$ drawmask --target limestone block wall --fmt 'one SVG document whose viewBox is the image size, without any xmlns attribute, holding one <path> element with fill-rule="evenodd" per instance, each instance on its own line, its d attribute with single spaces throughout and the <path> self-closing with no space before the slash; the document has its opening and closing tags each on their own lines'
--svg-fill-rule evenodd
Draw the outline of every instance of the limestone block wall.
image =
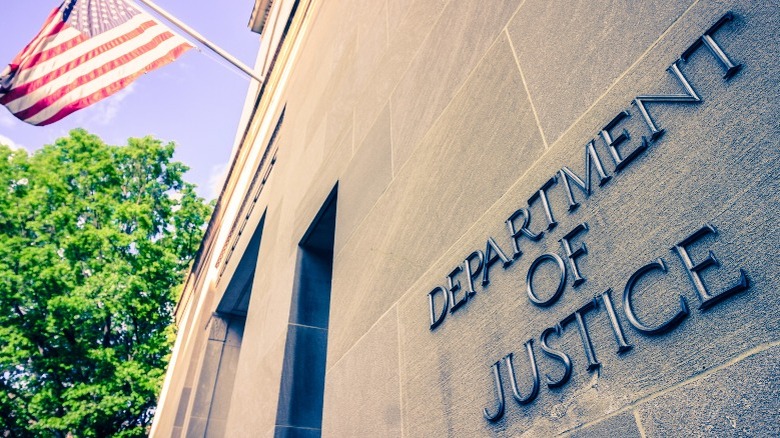
<svg viewBox="0 0 780 438">
<path fill-rule="evenodd" d="M 776 1 L 700 0 L 679 1 L 435 0 L 342 1 L 312 3 L 309 27 L 283 93 L 285 107 L 276 162 L 260 201 L 264 207 L 263 233 L 225 430 L 226 436 L 285 436 L 275 424 L 299 244 L 335 186 L 337 199 L 322 429 L 306 431 L 313 436 L 587 436 L 776 436 L 780 434 L 780 336 L 777 250 L 780 179 L 779 6 Z"/>
</svg>

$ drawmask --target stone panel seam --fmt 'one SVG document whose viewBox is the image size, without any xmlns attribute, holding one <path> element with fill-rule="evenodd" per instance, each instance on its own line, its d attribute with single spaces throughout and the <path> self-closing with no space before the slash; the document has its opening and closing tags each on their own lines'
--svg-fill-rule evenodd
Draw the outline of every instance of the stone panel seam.
<svg viewBox="0 0 780 438">
<path fill-rule="evenodd" d="M 451 246 L 442 251 L 441 256 L 437 259 L 431 262 L 428 269 L 418 277 L 418 280 L 414 283 L 392 304 L 389 307 L 372 325 L 369 331 L 395 306 L 408 295 L 416 289 L 417 284 L 428 276 L 432 271 L 438 262 L 450 253 L 454 248 L 458 247 L 462 244 L 462 240 L 471 233 L 474 228 L 479 224 L 481 220 L 489 214 L 495 206 L 501 203 L 504 198 L 515 191 L 520 183 L 536 166 L 547 154 L 548 150 L 542 153 L 528 168 L 506 191 L 503 195 L 496 200 L 493 204 L 486 208 L 482 216 L 476 219 L 472 225 L 457 238 Z M 336 362 L 340 361 L 342 357 L 348 353 L 356 343 L 365 336 L 365 332 Z M 350 236 L 340 251 L 339 254 L 343 251 L 353 236 Z"/>
<path fill-rule="evenodd" d="M 505 26 L 504 30 L 518 70 L 531 107 L 532 112 L 543 142 L 545 150 L 550 148 L 545 135 L 537 112 L 521 66 L 519 61 L 518 56 L 507 27 Z"/>
<path fill-rule="evenodd" d="M 638 431 L 639 431 L 640 435 L 641 438 L 647 438 L 647 435 L 642 422 L 641 417 L 638 410 L 634 409 L 633 413 Z"/>
<path fill-rule="evenodd" d="M 369 127 L 360 139 L 356 139 L 355 117 L 357 107 L 357 103 L 353 108 L 353 129 L 352 134 L 353 154 L 366 139 L 371 132 L 372 129 L 378 120 L 382 113 L 381 114 L 381 110 L 374 119 L 370 123 Z M 389 96 L 386 100 L 389 101 Z M 392 119 L 392 114 L 390 116 Z"/>
<path fill-rule="evenodd" d="M 374 321 L 372 325 L 353 343 L 349 347 L 331 366 L 326 367 L 326 375 L 335 367 L 364 339 L 378 324 L 381 320 L 389 314 L 393 309 L 397 307 L 400 301 L 400 297 L 378 318 Z"/>
<path fill-rule="evenodd" d="M 359 229 L 370 213 L 379 202 L 392 184 L 394 177 L 393 166 L 394 168 L 393 153 L 392 120 L 392 114 L 391 99 L 388 99 L 385 105 L 388 110 L 388 121 L 390 125 L 389 129 L 390 133 L 390 169 L 391 171 L 390 180 L 385 186 L 366 214 L 362 217 L 358 223 L 354 225 L 352 231 L 341 246 L 338 253 L 334 254 L 334 259 L 340 255 L 343 249 L 350 241 L 356 230 Z M 358 147 L 354 140 L 355 130 L 356 132 L 354 122 L 351 130 L 353 146 L 349 165 L 354 157 L 358 149 L 363 148 L 363 143 L 374 128 L 379 119 L 379 115 L 374 121 L 365 137 L 363 139 Z M 338 183 L 344 175 L 341 175 L 337 182 Z M 353 119 L 355 112 L 353 108 Z"/>
<path fill-rule="evenodd" d="M 287 325 L 290 325 L 296 327 L 310 328 L 311 329 L 328 331 L 329 330 L 323 327 L 316 327 L 312 325 L 298 324 L 297 324 L 293 322 L 288 322 Z"/>
<path fill-rule="evenodd" d="M 473 224 L 456 239 L 452 245 L 444 250 L 439 258 L 431 262 L 428 269 L 418 277 L 418 279 L 394 302 L 387 309 L 371 326 L 363 335 L 359 338 L 337 359 L 333 366 L 336 366 L 341 360 L 345 356 L 351 351 L 353 347 L 363 339 L 373 328 L 384 317 L 408 295 L 414 291 L 418 283 L 428 276 L 432 271 L 437 263 L 451 252 L 455 248 L 459 246 L 464 238 L 469 235 L 485 216 L 508 195 L 516 190 L 521 181 L 531 172 L 550 150 L 543 151 L 543 152 L 510 187 L 506 190 L 504 194 L 485 210 L 483 214 L 475 220 Z M 356 233 L 354 231 L 344 243 L 338 254 L 333 258 L 336 259 L 344 251 Z M 371 209 L 356 227 L 357 230 L 364 223 L 366 218 L 385 194 L 390 185 L 386 189 Z"/>
<path fill-rule="evenodd" d="M 315 428 L 299 426 L 285 425 L 276 424 L 275 426 L 276 428 L 295 429 L 308 430 L 319 431 L 322 429 L 318 428 Z"/>
<path fill-rule="evenodd" d="M 195 359 L 195 367 L 191 376 L 191 384 L 192 391 L 184 412 L 184 422 L 182 425 L 182 431 L 185 432 L 189 429 L 190 423 L 190 419 L 193 417 L 192 412 L 194 408 L 197 394 L 201 379 L 201 375 L 205 360 L 206 351 L 209 339 L 207 337 L 202 344 L 197 344 L 197 336 L 193 338 L 193 342 L 196 342 L 191 353 L 190 360 Z M 185 377 L 184 387 L 186 387 L 187 377 Z M 187 376 L 190 377 L 188 367 L 187 372 Z M 181 392 L 179 392 L 179 399 L 181 396 Z M 210 314 L 209 319 L 210 321 L 211 316 Z M 204 315 L 198 315 L 202 317 Z M 187 362 L 189 365 L 190 361 Z"/>
<path fill-rule="evenodd" d="M 673 29 L 677 27 L 678 23 L 699 3 L 699 0 L 695 0 L 671 25 L 652 43 L 647 48 L 634 62 L 615 79 L 605 92 L 595 99 L 591 105 L 573 122 L 555 139 L 550 147 L 555 146 L 572 129 L 596 107 L 602 99 L 608 95 L 615 86 L 620 83 L 625 76 L 632 71 L 638 64 L 644 60 L 647 56 Z"/>
<path fill-rule="evenodd" d="M 422 133 L 420 138 L 411 150 L 410 157 L 417 150 L 427 137 L 433 127 L 437 125 L 440 120 L 452 104 L 453 101 L 458 97 L 474 74 L 482 65 L 486 57 L 500 40 L 501 36 L 502 30 L 484 52 L 480 58 L 466 76 L 456 88 L 452 96 L 436 117 L 429 125 L 427 130 Z M 522 1 L 507 21 L 507 24 L 514 18 L 526 1 Z M 411 162 L 408 158 L 400 170 Z M 390 94 L 391 99 L 394 94 L 398 84 L 396 86 Z M 441 18 L 441 14 L 433 26 L 434 28 Z M 419 50 L 417 51 L 413 60 L 419 55 Z M 429 33 L 425 40 L 429 38 L 431 33 Z M 451 1 L 443 10 L 451 4 Z M 404 75 L 408 72 L 408 67 Z M 507 28 L 505 23 L 504 29 Z M 390 116 L 392 121 L 392 113 Z"/>
<path fill-rule="evenodd" d="M 286 348 L 286 341 L 289 330 L 289 322 L 288 324 L 288 329 L 279 334 L 275 340 L 269 344 L 269 350 L 261 352 L 263 357 L 267 357 L 274 345 L 278 342 L 284 342 L 284 347 L 282 350 L 282 359 L 281 366 L 278 371 L 277 378 L 272 380 L 279 384 L 277 387 L 275 404 L 272 411 L 277 412 L 279 407 L 278 394 L 281 389 L 281 377 L 283 372 Z M 237 367 L 241 365 L 241 356 L 239 356 Z M 236 373 L 236 377 L 238 377 L 238 367 Z M 275 418 L 274 420 L 274 427 L 276 426 L 275 423 Z M 232 402 L 232 396 L 231 399 Z"/>
<path fill-rule="evenodd" d="M 433 30 L 439 22 L 444 13 L 452 2 L 452 0 L 448 0 L 441 9 L 427 34 L 423 38 L 413 56 L 409 60 L 408 64 L 404 70 L 399 76 L 399 78 L 392 90 L 390 90 L 388 96 L 392 96 L 395 92 L 400 82 L 406 75 L 415 59 L 419 56 L 421 51 L 433 32 Z M 408 8 L 401 21 L 407 18 L 411 13 L 411 8 Z M 390 36 L 388 32 L 388 45 L 390 41 Z"/>
<path fill-rule="evenodd" d="M 763 352 L 775 347 L 780 346 L 780 340 L 766 343 L 744 352 L 717 366 L 656 392 L 644 396 L 616 411 L 592 421 L 564 431 L 562 434 L 570 434 L 575 431 L 584 429 L 600 423 L 616 416 L 637 408 L 645 403 L 653 400 L 690 384 L 704 379 L 715 373 L 728 368 L 752 356 Z M 635 415 L 637 422 L 637 426 L 640 426 L 639 417 Z"/>
<path fill-rule="evenodd" d="M 410 153 L 410 158 L 426 138 L 432 127 L 436 125 L 455 99 L 461 92 L 467 83 L 482 64 L 485 58 L 501 37 L 501 32 L 498 36 L 485 51 L 482 56 L 464 80 L 460 83 L 452 97 L 438 115 L 431 123 L 420 139 Z M 347 237 L 338 253 L 334 258 L 339 256 L 344 250 L 355 235 L 355 231 L 360 228 L 379 202 L 395 180 L 394 173 L 390 182 L 383 193 L 372 206 L 367 213 L 355 227 L 352 233 Z M 412 159 L 407 159 L 405 163 L 398 169 L 399 173 L 405 167 L 411 163 Z M 390 94 L 388 102 L 392 100 L 395 89 Z M 390 115 L 391 134 L 392 139 L 392 112 Z M 522 2 L 513 15 L 514 16 L 520 8 L 526 2 Z M 372 123 L 376 124 L 376 120 Z M 369 131 L 366 136 L 371 132 Z M 392 142 L 391 147 L 392 150 Z"/>
<path fill-rule="evenodd" d="M 401 79 L 403 79 L 415 59 L 417 58 L 425 43 L 429 38 L 444 12 L 450 4 L 448 0 L 439 13 L 427 34 L 423 38 L 414 54 L 409 59 L 409 61 L 404 71 L 399 74 L 398 79 L 392 89 L 388 93 L 388 101 L 395 92 Z M 370 128 L 360 140 L 361 143 L 370 132 Z M 371 127 L 373 125 L 381 114 L 380 112 L 371 123 Z M 407 11 L 402 19 L 405 19 L 412 12 Z M 387 39 L 387 44 L 390 45 L 390 36 L 388 32 Z M 392 114 L 389 115 L 392 121 Z M 357 142 L 353 141 L 353 145 Z M 353 138 L 354 136 L 354 129 L 353 131 Z"/>
<path fill-rule="evenodd" d="M 429 126 L 429 129 L 423 133 L 417 144 L 412 150 L 411 155 L 416 150 L 426 137 L 431 127 L 437 124 L 439 120 L 449 107 L 452 102 L 482 63 L 485 57 L 500 38 L 500 32 L 499 35 L 484 53 L 475 66 L 457 88 L 451 99 Z M 402 79 L 405 77 L 414 60 L 419 56 L 420 52 L 436 26 L 439 22 L 444 12 L 450 5 L 452 1 L 448 1 L 439 14 L 431 29 L 420 44 L 415 53 L 411 58 L 404 72 L 398 77 Z M 344 242 L 336 257 L 340 254 L 352 239 L 356 231 L 362 225 L 373 210 L 384 194 L 384 191 L 371 208 L 356 226 Z M 508 20 L 504 27 L 504 31 L 506 31 L 507 26 L 518 13 L 526 1 L 522 1 Z M 385 189 L 385 193 L 393 183 L 396 173 L 394 167 L 394 163 L 391 162 L 391 180 Z M 388 94 L 388 105 L 390 105 L 393 96 L 400 82 L 400 79 Z M 390 107 L 391 142 L 391 161 L 393 147 L 392 137 L 393 119 L 392 110 Z M 354 138 L 354 134 L 355 130 L 353 128 L 353 155 L 357 143 Z M 360 141 L 362 143 L 370 133 L 370 129 Z M 529 102 L 536 118 L 536 113 L 530 100 L 529 94 Z M 374 125 L 381 114 L 381 112 L 372 123 L 372 127 Z M 547 143 L 542 134 L 542 138 L 546 149 Z M 410 161 L 409 160 L 397 171 L 400 171 Z M 525 85 L 525 81 L 521 73 L 521 78 Z M 353 122 L 354 120 L 354 110 L 353 108 Z M 388 46 L 390 40 L 388 35 Z M 514 49 L 512 49 L 513 54 L 514 56 Z"/>
<path fill-rule="evenodd" d="M 396 302 L 381 316 L 372 325 L 337 361 L 332 365 L 326 366 L 325 379 L 327 386 L 328 376 L 332 375 L 333 371 L 346 356 L 371 332 L 380 321 L 392 311 L 395 310 L 397 323 L 396 333 L 397 335 L 398 359 L 399 394 L 399 410 L 401 425 L 400 423 L 401 438 L 404 436 L 403 417 L 403 395 L 402 384 L 403 380 L 401 375 L 402 369 L 400 327 L 400 313 L 398 309 L 398 302 Z"/>
</svg>

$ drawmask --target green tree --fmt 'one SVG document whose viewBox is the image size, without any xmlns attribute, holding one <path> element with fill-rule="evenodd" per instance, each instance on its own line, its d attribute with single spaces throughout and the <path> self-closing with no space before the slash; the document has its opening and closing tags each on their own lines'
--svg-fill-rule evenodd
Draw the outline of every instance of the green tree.
<svg viewBox="0 0 780 438">
<path fill-rule="evenodd" d="M 63 437 L 144 436 L 150 423 L 174 337 L 172 315 L 179 286 L 198 247 L 210 209 L 182 177 L 188 167 L 172 160 L 174 146 L 149 137 L 129 139 L 127 146 L 110 146 L 83 130 L 74 130 L 66 137 L 31 154 L 0 145 L 0 436 L 56 436 Z"/>
</svg>

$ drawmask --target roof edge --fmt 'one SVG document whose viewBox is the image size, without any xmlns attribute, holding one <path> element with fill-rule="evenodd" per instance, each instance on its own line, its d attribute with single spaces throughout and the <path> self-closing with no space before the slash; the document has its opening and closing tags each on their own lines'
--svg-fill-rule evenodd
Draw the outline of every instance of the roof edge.
<svg viewBox="0 0 780 438">
<path fill-rule="evenodd" d="M 262 34 L 273 2 L 273 0 L 256 0 L 252 11 L 248 26 L 254 33 Z"/>
</svg>

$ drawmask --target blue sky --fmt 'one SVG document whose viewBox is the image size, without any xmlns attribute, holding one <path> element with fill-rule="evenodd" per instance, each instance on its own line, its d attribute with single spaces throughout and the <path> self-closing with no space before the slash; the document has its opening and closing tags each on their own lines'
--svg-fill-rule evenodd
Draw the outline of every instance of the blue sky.
<svg viewBox="0 0 780 438">
<path fill-rule="evenodd" d="M 91 107 L 81 110 L 52 125 L 40 127 L 28 125 L 16 119 L 4 107 L 0 108 L 0 142 L 19 146 L 32 151 L 65 135 L 71 128 L 82 127 L 98 135 L 109 144 L 125 144 L 127 138 L 149 135 L 177 143 L 176 159 L 192 168 L 185 178 L 199 186 L 198 192 L 209 200 L 218 195 L 222 177 L 227 166 L 249 82 L 246 76 L 205 48 L 200 52 L 191 49 L 175 62 L 143 76 L 129 87 Z M 250 0 L 154 0 L 157 4 L 248 65 L 253 66 L 259 45 L 259 36 L 247 28 L 254 1 Z M 27 44 L 38 31 L 51 10 L 60 5 L 61 0 L 6 0 L 1 3 L 0 26 L 0 70 Z"/>
</svg>

